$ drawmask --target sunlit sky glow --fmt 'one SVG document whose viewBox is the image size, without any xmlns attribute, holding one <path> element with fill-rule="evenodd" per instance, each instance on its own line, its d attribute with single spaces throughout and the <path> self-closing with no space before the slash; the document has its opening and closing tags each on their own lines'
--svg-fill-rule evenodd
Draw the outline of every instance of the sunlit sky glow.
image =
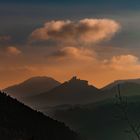
<svg viewBox="0 0 140 140">
<path fill-rule="evenodd" d="M 127 0 L 75 0 L 68 1 L 60 0 L 26 0 L 22 1 L 18 0 L 6 0 L 4 1 L 0 0 L 0 20 L 1 18 L 0 27 L 0 89 L 22 81 L 33 76 L 47 76 L 52 77 L 62 82 L 69 79 L 73 76 L 76 75 L 82 79 L 87 79 L 91 85 L 92 84 L 98 87 L 102 87 L 107 84 L 115 80 L 120 79 L 140 78 L 140 50 L 139 46 L 140 42 L 140 20 L 139 16 L 140 12 L 140 1 L 138 0 L 131 1 Z"/>
</svg>

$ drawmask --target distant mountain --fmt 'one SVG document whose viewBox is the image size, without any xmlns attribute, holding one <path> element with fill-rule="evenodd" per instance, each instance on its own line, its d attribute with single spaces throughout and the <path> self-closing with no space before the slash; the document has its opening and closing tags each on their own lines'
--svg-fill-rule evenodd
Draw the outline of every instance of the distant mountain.
<svg viewBox="0 0 140 140">
<path fill-rule="evenodd" d="M 140 84 L 140 79 L 128 79 L 126 80 L 117 80 L 113 82 L 102 88 L 102 90 L 110 89 L 118 85 L 118 84 L 122 85 L 126 83 L 131 83 Z"/>
<path fill-rule="evenodd" d="M 102 101 L 110 98 L 114 98 L 118 91 L 117 87 L 119 83 L 123 96 L 124 95 L 128 95 L 132 96 L 136 95 L 140 95 L 140 79 L 120 80 L 114 82 L 101 89 L 97 89 L 97 88 L 88 84 L 88 81 L 84 80 L 81 80 L 76 77 L 74 77 L 68 81 L 67 81 L 62 84 L 61 84 L 57 81 L 51 78 L 45 77 L 34 77 L 27 80 L 22 83 L 5 89 L 4 91 L 8 92 L 11 96 L 15 97 L 21 101 L 36 109 L 38 109 L 42 111 L 49 109 L 49 111 L 52 107 L 64 105 L 69 105 L 84 104 L 91 103 L 99 101 Z"/>
<path fill-rule="evenodd" d="M 119 80 L 112 83 L 101 89 L 102 94 L 103 96 L 101 97 L 105 99 L 110 98 L 115 97 L 115 96 L 118 92 L 118 85 L 119 85 L 121 92 L 123 96 L 133 96 L 140 95 L 140 79 L 133 79 L 131 80 Z"/>
<path fill-rule="evenodd" d="M 82 136 L 83 137 L 88 140 L 122 140 L 137 139 L 133 132 L 131 130 L 126 120 L 122 118 L 122 110 L 116 105 L 116 101 L 115 98 L 113 99 L 107 100 L 100 102 L 84 105 L 68 106 L 62 107 L 64 106 L 58 106 L 54 108 L 53 113 L 50 114 L 53 118 L 63 122 L 67 125 L 74 130 L 79 132 Z M 136 127 L 139 123 L 140 113 L 140 96 L 129 96 L 127 99 L 127 110 L 132 124 L 133 123 Z"/>
<path fill-rule="evenodd" d="M 73 77 L 72 79 L 51 90 L 48 92 L 43 93 L 38 95 L 27 98 L 24 99 L 24 102 L 27 103 L 32 106 L 35 107 L 43 108 L 53 106 L 67 104 L 83 104 L 87 103 L 92 102 L 95 100 L 97 100 L 100 95 L 99 92 L 101 91 L 95 87 L 88 84 L 88 81 L 77 79 L 77 77 Z"/>
<path fill-rule="evenodd" d="M 26 106 L 17 101 L 18 100 L 13 99 L 5 94 L 0 92 L 0 139 L 3 140 L 78 140 L 78 138 L 77 134 L 76 134 L 63 124 L 48 117 L 39 112 L 37 112 Z"/>
<path fill-rule="evenodd" d="M 17 85 L 14 85 L 7 88 L 3 90 L 5 92 L 9 94 L 9 95 L 18 99 L 20 99 L 24 97 L 27 97 L 35 95 L 41 93 L 46 92 L 60 85 L 61 83 L 57 81 L 52 78 L 48 77 L 34 77 L 32 78 L 31 78 Z"/>
</svg>

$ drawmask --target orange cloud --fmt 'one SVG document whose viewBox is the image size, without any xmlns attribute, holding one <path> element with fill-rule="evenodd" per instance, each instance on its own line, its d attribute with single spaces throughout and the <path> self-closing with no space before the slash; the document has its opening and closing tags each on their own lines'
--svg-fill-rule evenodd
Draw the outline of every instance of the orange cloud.
<svg viewBox="0 0 140 140">
<path fill-rule="evenodd" d="M 133 55 L 130 54 L 126 55 L 115 56 L 110 60 L 105 60 L 105 63 L 108 63 L 109 67 L 120 71 L 134 71 L 132 72 L 140 71 L 140 65 L 139 58 Z"/>
<path fill-rule="evenodd" d="M 57 21 L 52 21 L 45 23 L 46 24 L 42 27 L 33 31 L 31 35 L 30 34 L 30 39 L 33 41 L 45 41 L 49 40 L 60 41 L 64 43 L 97 43 L 104 40 L 107 40 L 114 36 L 115 33 L 120 29 L 120 25 L 115 21 L 110 19 L 83 19 L 81 20 L 76 22 L 76 21 L 67 20 L 65 21 L 61 20 Z"/>
<path fill-rule="evenodd" d="M 8 48 L 7 46 L 6 52 L 7 50 L 7 54 L 12 55 L 17 55 L 21 54 L 21 51 L 17 48 L 13 46 L 9 46 Z"/>
<path fill-rule="evenodd" d="M 69 59 L 71 61 L 77 61 L 75 60 L 79 61 L 83 60 L 84 62 L 84 60 L 88 61 L 92 61 L 96 58 L 96 54 L 93 50 L 86 48 L 82 47 L 84 48 L 81 47 L 81 48 L 76 47 L 78 48 L 74 47 L 65 47 L 61 48 L 55 51 L 50 54 L 50 58 L 54 60 L 55 58 L 58 62 L 60 60 L 64 60 L 64 62 L 67 58 L 67 60 Z"/>
</svg>

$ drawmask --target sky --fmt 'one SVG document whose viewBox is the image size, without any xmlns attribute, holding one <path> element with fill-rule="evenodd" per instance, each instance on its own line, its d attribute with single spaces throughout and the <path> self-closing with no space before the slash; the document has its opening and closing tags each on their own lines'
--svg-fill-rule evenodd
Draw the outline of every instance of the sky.
<svg viewBox="0 0 140 140">
<path fill-rule="evenodd" d="M 0 0 L 0 75 L 0 87 L 1 89 L 20 82 L 33 76 L 49 76 L 61 82 L 68 80 L 73 76 L 78 76 L 79 78 L 88 80 L 90 84 L 94 85 L 99 88 L 104 86 L 113 81 L 120 79 L 127 79 L 140 78 L 140 46 L 139 48 L 140 40 L 140 20 L 139 16 L 140 12 L 140 0 L 70 0 L 72 1 L 61 0 Z"/>
</svg>

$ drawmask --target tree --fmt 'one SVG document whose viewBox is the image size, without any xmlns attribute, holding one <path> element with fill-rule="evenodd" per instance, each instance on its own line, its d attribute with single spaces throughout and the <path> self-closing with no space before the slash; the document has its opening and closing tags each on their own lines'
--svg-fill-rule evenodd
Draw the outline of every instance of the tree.
<svg viewBox="0 0 140 140">
<path fill-rule="evenodd" d="M 119 117 L 123 120 L 126 121 L 130 129 L 130 130 L 125 131 L 128 133 L 132 133 L 136 136 L 137 140 L 140 140 L 140 124 L 136 123 L 138 124 L 134 124 L 132 120 L 131 120 L 129 115 L 128 112 L 128 101 L 127 97 L 122 96 L 121 94 L 120 85 L 117 86 L 118 94 L 116 96 L 116 104 L 119 109 L 120 109 L 121 113 Z"/>
</svg>

